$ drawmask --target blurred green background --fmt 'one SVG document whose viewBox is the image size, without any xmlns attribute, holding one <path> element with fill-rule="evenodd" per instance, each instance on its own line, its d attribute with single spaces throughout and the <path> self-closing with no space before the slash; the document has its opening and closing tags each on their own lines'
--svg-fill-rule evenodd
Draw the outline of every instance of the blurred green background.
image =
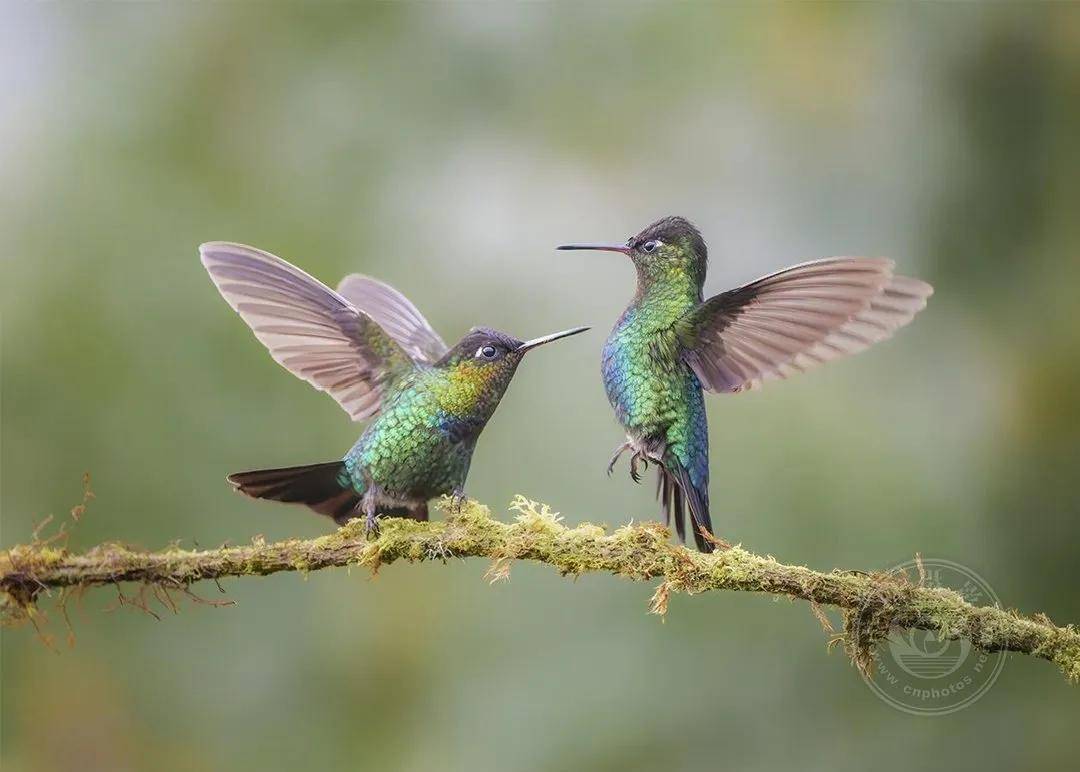
<svg viewBox="0 0 1080 772">
<path fill-rule="evenodd" d="M 1080 511 L 1074 490 L 1080 448 L 1080 7 L 1063 5 L 507 5 L 451 3 L 297 7 L 265 4 L 6 3 L 0 11 L 2 302 L 2 545 L 23 542 L 45 514 L 67 515 L 89 470 L 97 497 L 70 540 L 74 549 L 112 538 L 149 547 L 323 534 L 328 522 L 301 509 L 242 500 L 221 479 L 230 470 L 334 459 L 359 433 L 333 401 L 277 367 L 213 289 L 195 254 L 202 240 L 240 240 L 278 253 L 331 284 L 348 271 L 368 272 L 402 288 L 449 341 L 479 322 L 527 337 L 581 323 L 598 329 L 529 358 L 479 445 L 467 490 L 500 513 L 515 492 L 546 501 L 572 522 L 617 524 L 655 516 L 652 488 L 602 474 L 620 434 L 598 379 L 600 342 L 633 291 L 633 271 L 615 255 L 557 254 L 551 247 L 566 240 L 621 240 L 660 215 L 681 213 L 700 225 L 711 247 L 710 293 L 802 259 L 839 254 L 888 255 L 938 289 L 927 310 L 894 340 L 856 358 L 746 396 L 710 398 L 714 518 L 726 539 L 811 567 L 887 568 L 917 553 L 961 562 L 986 578 L 1006 605 L 1080 622 Z M 48 651 L 28 628 L 3 631 L 2 765 L 7 770 L 374 768 L 393 769 L 748 769 L 1066 768 L 1075 764 L 1080 693 L 1046 662 L 1012 656 L 996 686 L 967 711 L 935 719 L 908 717 L 877 700 L 802 604 L 731 593 L 674 598 L 666 622 L 645 613 L 652 587 L 595 575 L 568 582 L 542 566 L 515 565 L 511 582 L 488 588 L 480 561 L 319 573 L 224 583 L 234 608 L 190 606 L 159 621 L 113 606 L 113 592 L 92 592 L 72 615 L 78 643 Z"/>
</svg>

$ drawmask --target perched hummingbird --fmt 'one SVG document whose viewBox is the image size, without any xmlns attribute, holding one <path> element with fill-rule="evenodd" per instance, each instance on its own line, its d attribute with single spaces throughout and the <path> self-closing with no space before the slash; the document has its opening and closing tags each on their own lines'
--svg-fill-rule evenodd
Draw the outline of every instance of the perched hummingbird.
<svg viewBox="0 0 1080 772">
<path fill-rule="evenodd" d="M 858 352 L 890 336 L 924 307 L 933 287 L 917 279 L 894 275 L 892 261 L 883 258 L 835 257 L 795 265 L 703 301 L 708 254 L 700 231 L 683 217 L 666 217 L 652 224 L 622 245 L 563 245 L 560 250 L 604 250 L 629 256 L 637 271 L 637 291 L 608 338 L 602 352 L 602 376 L 609 401 L 627 433 L 626 442 L 617 448 L 608 466 L 609 476 L 622 453 L 631 449 L 631 477 L 639 483 L 639 461 L 658 465 L 658 494 L 665 523 L 673 518 L 680 538 L 684 538 L 684 507 L 690 510 L 696 544 L 702 552 L 712 552 L 709 500 L 709 443 L 702 389 L 730 394 L 756 387 L 764 380 L 784 378 L 830 360 Z"/>
<path fill-rule="evenodd" d="M 536 347 L 589 329 L 582 326 L 524 342 L 497 330 L 475 327 L 450 349 L 410 301 L 390 286 L 356 273 L 343 278 L 336 292 L 293 265 L 269 253 L 240 244 L 213 242 L 200 246 L 201 260 L 223 297 L 245 321 L 279 364 L 335 399 L 355 421 L 373 419 L 343 460 L 295 467 L 242 472 L 227 476 L 235 488 L 250 497 L 302 504 L 343 524 L 362 513 L 369 532 L 377 531 L 377 515 L 428 519 L 428 499 L 450 493 L 459 507 L 464 498 L 463 489 L 477 439 L 497 407 L 525 353 Z"/>
</svg>

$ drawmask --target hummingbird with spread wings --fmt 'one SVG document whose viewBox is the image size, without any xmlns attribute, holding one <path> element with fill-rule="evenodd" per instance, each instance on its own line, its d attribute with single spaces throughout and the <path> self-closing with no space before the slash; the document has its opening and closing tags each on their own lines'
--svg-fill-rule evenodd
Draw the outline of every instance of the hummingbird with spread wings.
<svg viewBox="0 0 1080 772">
<path fill-rule="evenodd" d="M 251 497 L 305 505 L 341 524 L 363 515 L 368 532 L 377 532 L 377 516 L 400 516 L 427 521 L 429 499 L 450 494 L 459 508 L 464 498 L 464 487 L 477 439 L 497 407 L 524 355 L 533 348 L 589 329 L 578 327 L 526 341 L 490 328 L 474 327 L 451 349 L 405 296 L 386 284 L 356 273 L 343 278 L 336 292 L 282 258 L 254 248 L 234 243 L 212 242 L 200 246 L 201 260 L 218 290 L 282 367 L 334 398 L 355 422 L 372 419 L 357 442 L 341 460 L 286 468 L 233 473 L 226 478 L 237 490 Z"/>
<path fill-rule="evenodd" d="M 673 520 L 680 538 L 685 539 L 684 511 L 689 510 L 696 547 L 710 553 L 714 544 L 709 503 L 709 442 L 703 392 L 734 393 L 758 387 L 765 380 L 785 378 L 834 359 L 857 353 L 890 336 L 924 307 L 933 288 L 923 281 L 894 274 L 894 262 L 885 258 L 835 257 L 798 264 L 704 300 L 703 287 L 708 262 L 706 245 L 696 226 L 676 216 L 659 219 L 623 244 L 576 244 L 557 247 L 562 250 L 599 250 L 621 253 L 631 260 L 637 271 L 637 291 L 608 338 L 602 352 L 602 376 L 609 401 L 626 432 L 626 441 L 617 448 L 608 466 L 609 476 L 622 453 L 632 451 L 630 471 L 635 483 L 640 481 L 639 464 L 658 466 L 658 494 L 665 523 Z"/>
</svg>

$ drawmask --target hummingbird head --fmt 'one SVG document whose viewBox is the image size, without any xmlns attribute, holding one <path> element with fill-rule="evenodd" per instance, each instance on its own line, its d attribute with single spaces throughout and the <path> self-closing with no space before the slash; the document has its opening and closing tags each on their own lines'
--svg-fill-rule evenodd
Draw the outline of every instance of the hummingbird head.
<svg viewBox="0 0 1080 772">
<path fill-rule="evenodd" d="M 658 220 L 627 240 L 625 245 L 613 244 L 575 244 L 558 246 L 558 250 L 594 250 L 618 252 L 628 256 L 634 263 L 640 278 L 647 282 L 674 275 L 691 277 L 700 287 L 704 282 L 707 264 L 707 250 L 704 240 L 696 227 L 683 217 L 669 216 Z"/>
<path fill-rule="evenodd" d="M 506 333 L 486 327 L 474 327 L 436 363 L 435 367 L 448 373 L 448 405 L 452 404 L 456 414 L 475 413 L 490 415 L 508 386 L 520 362 L 528 351 L 550 342 L 586 331 L 589 327 L 577 327 L 526 341 L 522 341 Z"/>
<path fill-rule="evenodd" d="M 492 375 L 508 371 L 511 375 L 522 357 L 516 353 L 524 342 L 506 333 L 488 327 L 474 327 L 436 363 L 436 367 L 459 369 Z"/>
</svg>

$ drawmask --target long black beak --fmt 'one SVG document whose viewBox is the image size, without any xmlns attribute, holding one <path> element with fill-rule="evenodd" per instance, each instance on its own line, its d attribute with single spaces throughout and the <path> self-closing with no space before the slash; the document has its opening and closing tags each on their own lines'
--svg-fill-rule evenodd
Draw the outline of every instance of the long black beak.
<svg viewBox="0 0 1080 772">
<path fill-rule="evenodd" d="M 515 350 L 523 354 L 529 350 L 556 340 L 578 334 L 586 331 L 591 328 L 583 326 L 569 329 L 533 339 L 523 343 Z"/>
<path fill-rule="evenodd" d="M 624 245 L 600 244 L 574 244 L 572 245 L 562 245 L 555 248 L 558 250 L 587 250 L 617 252 L 625 255 L 629 255 L 631 250 L 628 246 Z"/>
</svg>

